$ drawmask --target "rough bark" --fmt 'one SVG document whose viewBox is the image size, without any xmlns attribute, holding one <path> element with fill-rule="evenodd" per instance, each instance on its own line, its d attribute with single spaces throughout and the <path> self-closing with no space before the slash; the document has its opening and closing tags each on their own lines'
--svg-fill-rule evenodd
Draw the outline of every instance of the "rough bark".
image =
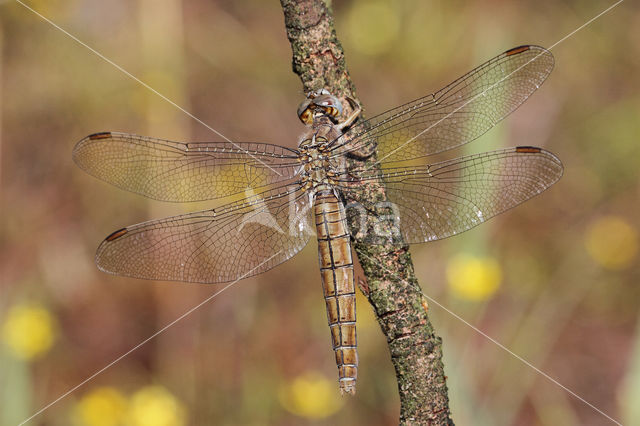
<svg viewBox="0 0 640 426">
<path fill-rule="evenodd" d="M 408 246 L 397 239 L 393 243 L 370 245 L 356 237 L 354 241 L 354 247 L 366 278 L 366 284 L 360 286 L 373 308 L 379 324 L 387 339 L 392 362 L 396 372 L 401 403 L 400 424 L 421 424 L 452 425 L 442 355 L 442 340 L 435 333 L 427 314 L 427 304 L 416 279 Z M 301 79 L 305 92 L 325 88 L 342 100 L 347 112 L 350 108 L 344 97 L 349 96 L 357 101 L 354 86 L 349 76 L 342 47 L 336 35 L 330 2 L 321 0 L 281 0 L 284 13 L 287 35 L 292 47 L 293 57 L 293 70 Z M 383 184 L 359 187 L 356 201 L 365 205 L 374 205 L 376 201 L 387 200 Z M 376 158 L 374 154 L 363 159 L 353 158 L 349 160 L 352 167 L 376 167 Z M 375 208 L 367 209 L 370 213 L 369 226 L 377 221 Z M 390 232 L 398 231 L 390 228 Z"/>
</svg>

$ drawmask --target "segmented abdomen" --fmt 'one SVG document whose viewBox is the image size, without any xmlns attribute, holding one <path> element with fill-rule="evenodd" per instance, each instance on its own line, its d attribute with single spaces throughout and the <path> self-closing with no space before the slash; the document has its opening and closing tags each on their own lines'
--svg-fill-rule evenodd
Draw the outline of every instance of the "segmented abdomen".
<svg viewBox="0 0 640 426">
<path fill-rule="evenodd" d="M 320 268 L 329 325 L 331 331 L 332 341 L 338 367 L 341 392 L 354 394 L 357 374 L 358 357 L 357 356 L 355 300 L 355 291 L 350 239 L 343 206 L 331 190 L 317 192 L 314 206 L 318 243 Z"/>
</svg>

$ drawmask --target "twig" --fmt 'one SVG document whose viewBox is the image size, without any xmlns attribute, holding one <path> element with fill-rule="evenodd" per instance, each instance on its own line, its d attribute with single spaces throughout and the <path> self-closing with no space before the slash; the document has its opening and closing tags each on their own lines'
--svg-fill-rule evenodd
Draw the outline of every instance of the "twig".
<svg viewBox="0 0 640 426">
<path fill-rule="evenodd" d="M 372 306 L 379 324 L 387 339 L 392 362 L 395 368 L 401 404 L 400 424 L 415 424 L 453 425 L 450 412 L 447 387 L 442 360 L 442 340 L 435 333 L 427 314 L 427 303 L 420 291 L 407 245 L 403 243 L 380 245 L 369 245 L 356 238 L 354 246 L 366 277 L 367 285 L 359 285 Z M 325 88 L 342 100 L 346 110 L 349 106 L 344 100 L 347 95 L 357 101 L 354 86 L 349 76 L 342 47 L 335 32 L 331 7 L 324 0 L 280 0 L 284 11 L 287 35 L 293 50 L 293 71 L 300 77 L 305 92 Z M 385 187 L 380 184 L 358 188 L 358 199 L 371 205 L 380 200 L 386 200 Z M 363 159 L 350 159 L 350 166 L 360 168 L 377 167 L 375 154 Z M 369 226 L 376 222 L 374 210 Z"/>
</svg>

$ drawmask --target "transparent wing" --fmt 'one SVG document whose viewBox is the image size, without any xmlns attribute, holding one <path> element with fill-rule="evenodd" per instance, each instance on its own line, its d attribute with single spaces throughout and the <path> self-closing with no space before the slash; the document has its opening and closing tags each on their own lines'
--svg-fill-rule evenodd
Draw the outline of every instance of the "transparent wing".
<svg viewBox="0 0 640 426">
<path fill-rule="evenodd" d="M 404 241 L 408 243 L 420 243 L 445 238 L 465 231 L 539 194 L 559 180 L 563 171 L 561 161 L 551 153 L 542 149 L 533 147 L 519 147 L 468 156 L 431 165 L 413 168 L 405 167 L 383 169 L 381 177 L 384 182 L 391 205 L 386 220 L 398 220 Z M 371 176 L 362 178 L 359 184 L 367 184 L 375 172 L 369 172 Z M 367 235 L 369 242 L 380 241 L 381 236 Z M 341 191 L 349 196 L 350 187 L 340 186 Z"/>
<path fill-rule="evenodd" d="M 388 111 L 356 125 L 333 143 L 334 156 L 357 150 L 369 150 L 377 144 L 378 162 L 392 162 L 418 158 L 448 150 L 476 139 L 517 108 L 543 83 L 553 68 L 554 60 L 550 52 L 539 46 L 521 46 L 509 50 L 481 65 L 437 92 Z"/>
<path fill-rule="evenodd" d="M 274 145 L 259 143 L 235 143 L 221 142 L 183 143 L 116 132 L 104 132 L 91 135 L 78 142 L 73 151 L 73 158 L 80 168 L 92 175 L 116 186 L 158 200 L 179 202 L 198 201 L 218 198 L 242 192 L 248 187 L 255 188 L 284 181 L 296 175 L 297 151 Z"/>
<path fill-rule="evenodd" d="M 105 272 L 139 278 L 162 280 L 207 283 L 228 282 L 261 273 L 289 259 L 304 247 L 313 231 L 310 220 L 311 201 L 308 194 L 298 187 L 291 185 L 267 191 L 215 209 L 146 222 L 118 230 L 107 237 L 98 248 L 96 258 L 97 266 Z"/>
</svg>

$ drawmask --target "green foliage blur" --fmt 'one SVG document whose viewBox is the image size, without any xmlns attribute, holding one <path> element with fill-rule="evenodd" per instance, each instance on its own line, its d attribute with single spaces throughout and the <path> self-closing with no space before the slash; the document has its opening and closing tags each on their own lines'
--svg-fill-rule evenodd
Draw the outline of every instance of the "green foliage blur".
<svg viewBox="0 0 640 426">
<path fill-rule="evenodd" d="M 358 294 L 358 337 L 360 361 L 357 396 L 340 398 L 323 301 L 314 242 L 288 262 L 264 274 L 241 281 L 131 353 L 127 352 L 222 287 L 136 280 L 99 273 L 93 262 L 94 248 L 113 230 L 146 220 L 212 207 L 216 203 L 172 204 L 151 201 L 100 182 L 75 167 L 70 152 L 77 140 L 93 132 L 114 130 L 184 141 L 221 140 L 217 135 L 89 50 L 90 46 L 233 141 L 265 141 L 295 148 L 303 129 L 294 112 L 303 96 L 298 78 L 291 71 L 291 55 L 279 2 L 250 0 L 32 1 L 24 2 L 76 37 L 80 44 L 15 1 L 0 2 L 0 383 L 0 425 L 18 424 L 117 359 L 115 363 L 34 418 L 29 424 L 66 425 L 388 425 L 397 424 L 400 406 L 386 342 L 365 299 Z M 563 179 L 545 193 L 475 229 L 453 238 L 411 248 L 422 290 L 430 297 L 429 314 L 444 342 L 445 365 L 454 418 L 459 425 L 606 425 L 611 421 L 513 356 L 520 356 L 605 413 L 625 424 L 640 424 L 640 253 L 640 4 L 625 2 L 553 48 L 557 67 L 537 93 L 491 132 L 448 157 L 519 145 L 540 145 L 560 156 L 566 169 Z M 368 116 L 434 91 L 488 59 L 512 47 L 528 43 L 551 46 L 614 2 L 505 1 L 357 0 L 333 2 L 336 24 L 353 80 Z M 513 355 L 469 327 L 461 318 L 505 346 Z"/>
</svg>

